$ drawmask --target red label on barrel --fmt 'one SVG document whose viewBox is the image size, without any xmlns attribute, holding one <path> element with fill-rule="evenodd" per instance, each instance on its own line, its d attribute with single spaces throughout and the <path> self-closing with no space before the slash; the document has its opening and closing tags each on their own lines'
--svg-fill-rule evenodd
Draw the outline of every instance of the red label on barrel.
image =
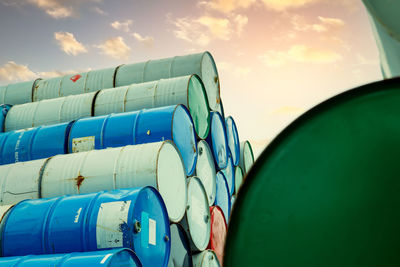
<svg viewBox="0 0 400 267">
<path fill-rule="evenodd" d="M 74 82 L 74 83 L 82 77 L 80 74 L 77 74 L 73 76 L 69 79 Z"/>
</svg>

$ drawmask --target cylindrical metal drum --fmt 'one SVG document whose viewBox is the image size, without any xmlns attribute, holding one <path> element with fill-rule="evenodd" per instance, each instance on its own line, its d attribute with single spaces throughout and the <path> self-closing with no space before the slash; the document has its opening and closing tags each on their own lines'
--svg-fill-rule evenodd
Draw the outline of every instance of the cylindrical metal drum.
<svg viewBox="0 0 400 267">
<path fill-rule="evenodd" d="M 204 82 L 209 104 L 212 110 L 216 110 L 217 105 L 220 101 L 220 84 L 217 69 L 212 55 L 208 52 L 201 53 L 156 60 L 150 60 L 145 62 L 123 65 L 119 67 L 116 73 L 115 82 L 115 86 L 122 86 L 129 85 L 133 83 L 140 83 L 162 79 L 170 78 L 194 74 L 197 74 Z"/>
<path fill-rule="evenodd" d="M 231 217 L 225 250 L 224 265 L 229 266 L 297 266 L 301 267 L 340 266 L 351 267 L 400 266 L 399 252 L 400 216 L 398 210 L 400 203 L 399 155 L 400 147 L 400 78 L 370 84 L 346 92 L 332 98 L 313 108 L 297 119 L 275 138 L 263 152 L 247 175 L 236 201 Z"/>
<path fill-rule="evenodd" d="M 234 193 L 235 189 L 235 167 L 233 163 L 232 156 L 230 152 L 229 150 L 228 155 L 228 162 L 227 167 L 221 170 L 223 173 L 226 179 L 228 186 L 230 195 L 231 197 Z"/>
<path fill-rule="evenodd" d="M 243 172 L 240 166 L 236 166 L 235 169 L 235 195 L 237 195 L 241 186 L 243 182 Z"/>
<path fill-rule="evenodd" d="M 192 255 L 189 240 L 185 231 L 180 224 L 170 224 L 171 236 L 171 251 L 169 259 L 168 267 L 193 267 L 192 259 Z"/>
<path fill-rule="evenodd" d="M 220 263 L 223 264 L 223 253 L 225 242 L 227 230 L 227 225 L 223 212 L 220 207 L 216 206 L 212 206 L 211 208 L 210 206 L 211 225 L 211 229 L 210 244 L 209 242 L 208 248 L 213 250 L 217 256 L 219 260 Z"/>
<path fill-rule="evenodd" d="M 158 189 L 162 196 L 167 208 L 170 220 L 174 222 L 179 222 L 182 218 L 185 212 L 187 191 L 186 186 L 186 177 L 184 168 L 181 157 L 175 145 L 170 141 L 114 148 L 56 156 L 50 159 L 45 168 L 41 180 L 41 197 L 52 197 L 67 194 L 75 194 L 95 192 L 102 190 L 110 190 L 114 189 L 147 186 L 152 186 Z"/>
<path fill-rule="evenodd" d="M 42 126 L 25 130 L 19 130 L 0 134 L 0 164 L 7 164 L 44 158 L 47 158 L 59 154 L 64 154 L 68 152 L 67 141 L 69 131 L 73 122 L 65 123 L 46 126 Z"/>
<path fill-rule="evenodd" d="M 115 249 L 98 251 L 82 252 L 77 252 L 66 254 L 31 255 L 27 256 L 11 257 L 0 257 L 0 267 L 8 267 L 12 266 L 25 267 L 34 267 L 38 266 L 45 267 L 74 267 L 78 266 L 109 267 L 119 267 L 123 266 L 130 267 L 142 267 L 140 260 L 132 250 L 124 248 L 125 249 Z"/>
<path fill-rule="evenodd" d="M 120 113 L 81 119 L 75 122 L 71 130 L 69 137 L 69 152 L 80 152 L 95 149 L 102 149 L 106 148 L 155 142 L 166 140 L 172 140 L 177 147 L 183 159 L 187 175 L 192 175 L 195 169 L 197 158 L 197 149 L 196 136 L 192 120 L 186 107 L 182 105 L 171 106 L 133 112 Z"/>
<path fill-rule="evenodd" d="M 227 141 L 225 123 L 218 111 L 216 112 L 212 111 L 211 114 L 211 123 L 210 132 L 206 140 L 210 147 L 213 153 L 216 166 L 218 170 L 226 168 L 228 161 L 228 153 L 229 149 Z"/>
<path fill-rule="evenodd" d="M 32 102 L 32 91 L 35 84 L 39 79 L 31 81 L 16 83 L 7 85 L 5 86 L 0 86 L 0 104 L 8 104 L 13 105 L 27 103 Z"/>
<path fill-rule="evenodd" d="M 210 219 L 209 205 L 206 193 L 204 188 L 200 180 L 196 177 L 190 177 L 187 184 L 188 190 L 188 195 L 186 212 L 184 217 L 181 222 L 182 226 L 188 234 L 189 239 L 192 251 L 201 251 L 207 248 L 210 238 L 210 230 L 211 226 Z"/>
<path fill-rule="evenodd" d="M 74 196 L 67 196 L 45 199 L 22 201 L 10 209 L 5 215 L 1 223 L 1 238 L 2 242 L 1 251 L 2 256 L 16 256 L 34 254 L 48 254 L 91 251 L 125 247 L 134 250 L 144 266 L 167 266 L 170 250 L 170 229 L 167 212 L 163 201 L 159 193 L 151 186 L 142 188 L 110 191 Z"/>
<path fill-rule="evenodd" d="M 0 107 L 0 133 L 2 133 L 4 132 L 5 124 L 5 119 L 8 112 L 11 107 L 11 105 L 3 104 L 1 104 Z"/>
<path fill-rule="evenodd" d="M 219 267 L 221 266 L 218 260 L 218 258 L 214 251 L 210 250 L 206 250 L 197 254 L 193 255 L 193 266 L 196 267 Z"/>
<path fill-rule="evenodd" d="M 214 160 L 212 153 L 206 141 L 200 140 L 197 145 L 198 151 L 198 155 L 196 167 L 196 175 L 201 181 L 206 191 L 208 197 L 209 205 L 213 204 L 215 200 L 216 190 L 216 172 Z"/>
<path fill-rule="evenodd" d="M 231 199 L 229 191 L 229 188 L 226 179 L 224 175 L 221 171 L 219 171 L 216 176 L 216 196 L 214 206 L 219 206 L 222 210 L 223 211 L 226 222 L 228 222 L 231 208 Z"/>
<path fill-rule="evenodd" d="M 244 174 L 247 174 L 254 162 L 254 158 L 253 151 L 251 145 L 249 141 L 242 141 L 244 142 L 240 142 L 240 160 L 239 165 L 241 168 Z"/>
<path fill-rule="evenodd" d="M 64 97 L 19 105 L 12 106 L 6 117 L 5 124 L 5 131 L 9 131 L 39 126 L 44 125 L 48 125 L 71 121 L 80 118 L 92 116 L 92 108 L 96 93 L 90 93 L 86 94 Z"/>
<path fill-rule="evenodd" d="M 230 116 L 226 118 L 226 126 L 227 142 L 231 153 L 234 166 L 238 166 L 239 165 L 240 157 L 240 145 L 238 131 L 235 122 L 231 116 Z"/>
<path fill-rule="evenodd" d="M 203 84 L 198 76 L 194 75 L 180 77 L 139 84 L 133 84 L 129 86 L 120 87 L 113 89 L 101 90 L 96 99 L 95 106 L 95 115 L 107 115 L 111 113 L 117 113 L 131 111 L 137 111 L 146 108 L 151 108 L 182 104 L 188 108 L 192 117 L 197 135 L 203 139 L 208 135 L 210 128 L 210 115 L 206 92 Z"/>
</svg>

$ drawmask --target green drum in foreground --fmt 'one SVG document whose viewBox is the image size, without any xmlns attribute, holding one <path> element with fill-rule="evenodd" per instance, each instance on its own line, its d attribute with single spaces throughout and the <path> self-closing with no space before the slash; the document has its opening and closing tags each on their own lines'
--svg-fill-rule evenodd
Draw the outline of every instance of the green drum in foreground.
<svg viewBox="0 0 400 267">
<path fill-rule="evenodd" d="M 364 266 L 400 266 L 400 160 L 400 78 L 370 84 L 341 94 L 319 105 L 306 113 L 290 125 L 267 147 L 250 171 L 241 189 L 232 212 L 225 249 L 224 266 L 313 267 Z"/>
</svg>

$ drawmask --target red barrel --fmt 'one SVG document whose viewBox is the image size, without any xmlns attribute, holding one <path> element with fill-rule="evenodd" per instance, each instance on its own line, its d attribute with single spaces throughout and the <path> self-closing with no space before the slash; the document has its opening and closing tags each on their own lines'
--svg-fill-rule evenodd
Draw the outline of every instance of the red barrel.
<svg viewBox="0 0 400 267">
<path fill-rule="evenodd" d="M 227 225 L 223 212 L 220 207 L 216 206 L 211 206 L 210 208 L 211 224 L 211 234 L 210 241 L 208 247 L 208 249 L 213 249 L 216 254 L 222 266 L 223 262 L 222 263 L 223 258 L 224 248 L 226 235 L 227 233 Z"/>
</svg>

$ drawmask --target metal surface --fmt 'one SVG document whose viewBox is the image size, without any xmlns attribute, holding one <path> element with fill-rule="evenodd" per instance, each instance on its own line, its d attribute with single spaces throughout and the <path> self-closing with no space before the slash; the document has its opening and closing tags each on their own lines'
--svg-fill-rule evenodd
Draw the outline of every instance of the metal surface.
<svg viewBox="0 0 400 267">
<path fill-rule="evenodd" d="M 238 166 L 239 165 L 240 157 L 240 145 L 238 131 L 234 119 L 230 116 L 225 119 L 226 125 L 226 129 L 227 141 L 232 158 L 234 166 Z"/>
<path fill-rule="evenodd" d="M 2 104 L 1 106 L 0 104 L 0 133 L 2 133 L 4 132 L 5 124 L 5 119 L 8 112 L 11 107 L 11 105 L 6 105 Z"/>
<path fill-rule="evenodd" d="M 400 188 L 398 154 L 400 150 L 400 124 L 398 119 L 400 115 L 400 79 L 392 79 L 370 84 L 341 94 L 326 101 L 307 112 L 290 125 L 266 148 L 248 174 L 239 194 L 232 212 L 226 244 L 224 262 L 225 266 L 348 266 L 398 266 L 400 262 L 398 250 L 400 241 L 396 237 L 400 235 L 399 224 Z"/>
<path fill-rule="evenodd" d="M 220 207 L 216 206 L 212 206 L 211 208 L 210 206 L 211 226 L 211 231 L 210 242 L 208 246 L 208 248 L 213 250 L 218 258 L 219 262 L 223 265 L 223 253 L 225 242 L 227 231 L 227 225 L 223 212 Z"/>
<path fill-rule="evenodd" d="M 35 84 L 38 80 L 32 80 L 34 81 L 23 82 L 11 84 L 3 86 L 0 86 L 0 104 L 9 104 L 11 105 L 27 103 L 32 102 L 32 90 Z"/>
<path fill-rule="evenodd" d="M 215 200 L 216 190 L 216 172 L 214 160 L 212 153 L 206 141 L 200 140 L 197 145 L 198 151 L 198 155 L 196 167 L 196 175 L 201 181 L 206 191 L 208 198 L 209 203 L 210 207 L 214 202 Z"/>
<path fill-rule="evenodd" d="M 220 267 L 220 264 L 216 255 L 214 251 L 210 250 L 206 250 L 197 254 L 193 255 L 193 266 L 196 267 Z"/>
<path fill-rule="evenodd" d="M 228 162 L 227 167 L 221 170 L 225 176 L 228 186 L 230 195 L 231 197 L 234 193 L 235 189 L 235 167 L 233 163 L 232 156 L 229 150 L 228 155 Z"/>
<path fill-rule="evenodd" d="M 170 250 L 170 230 L 167 212 L 161 196 L 153 187 L 119 190 L 74 196 L 68 196 L 46 199 L 23 201 L 16 205 L 7 213 L 2 222 L 1 237 L 2 244 L 1 248 L 2 256 L 16 256 L 34 254 L 48 254 L 91 251 L 123 247 L 133 249 L 144 266 L 167 266 Z M 139 222 L 141 226 L 141 231 L 135 231 L 135 222 Z"/>
<path fill-rule="evenodd" d="M 186 107 L 182 105 L 171 106 L 151 109 L 134 112 L 129 112 L 81 119 L 75 122 L 71 130 L 69 137 L 69 152 L 80 152 L 95 149 L 100 149 L 155 142 L 166 140 L 172 140 L 177 147 L 183 159 L 187 175 L 192 175 L 195 169 L 197 158 L 197 149 L 196 136 L 192 120 Z"/>
<path fill-rule="evenodd" d="M 52 197 L 67 194 L 75 194 L 95 192 L 101 190 L 109 190 L 121 188 L 126 188 L 146 186 L 152 186 L 158 189 L 162 196 L 167 208 L 170 220 L 174 222 L 179 222 L 182 218 L 185 212 L 187 191 L 186 186 L 186 177 L 184 168 L 181 157 L 175 145 L 170 141 L 114 148 L 56 156 L 50 159 L 45 168 L 41 180 L 41 197 Z"/>
<path fill-rule="evenodd" d="M 7 114 L 5 122 L 5 131 L 10 131 L 22 129 L 44 125 L 48 125 L 71 121 L 80 118 L 92 116 L 92 106 L 96 93 L 89 93 L 80 95 L 44 100 L 42 101 L 13 106 Z"/>
<path fill-rule="evenodd" d="M 133 251 L 129 249 L 114 249 L 110 250 L 97 251 L 85 252 L 77 252 L 66 254 L 33 255 L 16 257 L 4 257 L 0 258 L 0 267 L 7 267 L 14 266 L 23 267 L 34 267 L 38 266 L 45 267 L 55 267 L 90 266 L 96 266 L 119 267 L 123 266 L 130 267 L 142 267 L 141 262 Z"/>
<path fill-rule="evenodd" d="M 238 194 L 240 188 L 243 182 L 243 172 L 240 166 L 236 166 L 235 169 L 235 195 Z"/>
<path fill-rule="evenodd" d="M 190 247 L 189 240 L 185 231 L 180 224 L 171 224 L 170 228 L 171 232 L 171 253 L 169 259 L 168 267 L 189 267 L 193 266 L 192 260 L 192 256 Z"/>
<path fill-rule="evenodd" d="M 208 134 L 210 126 L 210 113 L 204 86 L 200 79 L 195 75 L 180 77 L 139 84 L 133 84 L 129 86 L 119 87 L 113 89 L 101 90 L 96 99 L 95 108 L 95 115 L 106 115 L 111 113 L 115 113 L 141 110 L 145 108 L 153 108 L 181 104 L 185 105 L 189 110 L 192 117 L 197 135 L 201 138 L 205 138 Z"/>
<path fill-rule="evenodd" d="M 224 175 L 221 171 L 219 171 L 216 176 L 216 196 L 214 206 L 219 206 L 222 210 L 223 211 L 226 222 L 228 222 L 231 209 L 231 200 L 229 192 L 229 188 L 226 179 Z"/>
<path fill-rule="evenodd" d="M 206 139 L 206 140 L 210 147 L 213 153 L 216 166 L 218 170 L 226 168 L 228 161 L 228 153 L 229 149 L 227 141 L 225 122 L 219 113 L 212 111 L 211 114 L 211 121 L 210 132 Z"/>
<path fill-rule="evenodd" d="M 204 52 L 202 53 L 188 55 L 156 60 L 150 60 L 145 62 L 123 65 L 119 67 L 116 75 L 115 82 L 116 86 L 122 86 L 129 85 L 133 83 L 140 83 L 162 79 L 170 78 L 194 74 L 196 74 L 203 80 L 207 94 L 209 105 L 214 111 L 220 101 L 220 87 L 217 69 L 212 55 L 208 52 Z"/>
<path fill-rule="evenodd" d="M 249 171 L 254 162 L 254 156 L 253 151 L 251 145 L 249 141 L 242 141 L 244 142 L 240 142 L 240 158 L 239 165 L 241 168 L 245 176 Z"/>
<path fill-rule="evenodd" d="M 206 193 L 204 188 L 200 180 L 196 177 L 188 177 L 187 187 L 188 195 L 186 211 L 185 215 L 181 222 L 182 226 L 188 234 L 189 239 L 192 252 L 193 251 L 201 251 L 207 248 L 210 238 L 211 225 L 210 218 L 209 205 Z"/>
</svg>

